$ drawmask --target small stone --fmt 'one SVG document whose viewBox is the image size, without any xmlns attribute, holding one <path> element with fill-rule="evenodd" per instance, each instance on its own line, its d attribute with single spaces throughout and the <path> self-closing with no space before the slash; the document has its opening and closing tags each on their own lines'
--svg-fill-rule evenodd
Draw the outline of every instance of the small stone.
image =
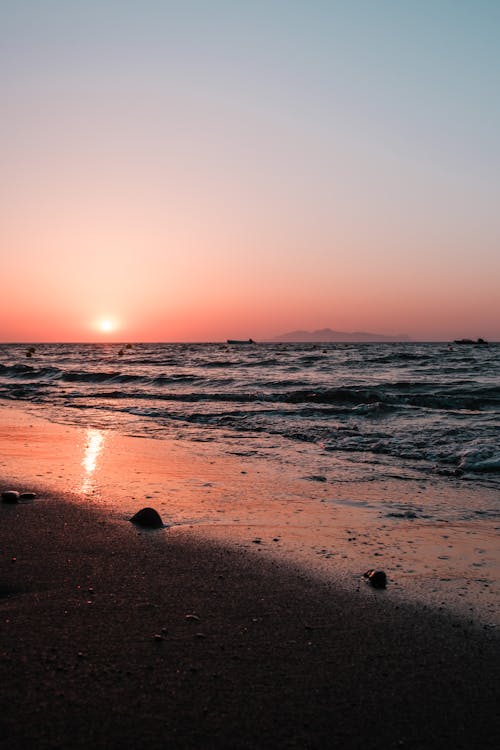
<svg viewBox="0 0 500 750">
<path fill-rule="evenodd" d="M 160 528 L 164 527 L 161 517 L 155 509 L 148 507 L 146 507 L 137 512 L 130 520 L 133 524 L 146 528 Z"/>
<path fill-rule="evenodd" d="M 12 490 L 7 491 L 3 491 L 1 495 L 2 503 L 15 504 L 19 502 L 19 492 Z"/>
<path fill-rule="evenodd" d="M 153 637 L 154 641 L 159 642 L 163 641 L 165 640 L 163 636 L 160 634 L 155 634 Z"/>
<path fill-rule="evenodd" d="M 200 619 L 197 615 L 193 614 L 187 614 L 185 617 L 186 620 L 196 621 L 200 621 Z"/>
<path fill-rule="evenodd" d="M 29 492 L 23 492 L 19 495 L 19 499 L 25 501 L 29 500 L 33 500 L 37 497 L 36 493 L 27 491 Z"/>
<path fill-rule="evenodd" d="M 379 571 L 372 569 L 363 574 L 369 584 L 375 588 L 386 588 L 387 582 L 387 577 L 385 571 Z"/>
</svg>

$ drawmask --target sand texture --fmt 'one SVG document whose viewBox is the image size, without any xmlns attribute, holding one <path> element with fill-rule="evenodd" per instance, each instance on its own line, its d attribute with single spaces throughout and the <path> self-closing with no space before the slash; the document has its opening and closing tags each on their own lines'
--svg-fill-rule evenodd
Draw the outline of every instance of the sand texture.
<svg viewBox="0 0 500 750">
<path fill-rule="evenodd" d="M 0 582 L 2 681 L 0 741 L 5 748 L 353 748 L 485 748 L 499 746 L 499 636 L 458 619 L 418 606 L 402 606 L 361 584 L 356 594 L 311 578 L 268 559 L 217 544 L 193 542 L 188 529 L 173 535 L 168 529 L 146 532 L 55 492 L 25 503 L 0 506 L 2 548 Z"/>
</svg>

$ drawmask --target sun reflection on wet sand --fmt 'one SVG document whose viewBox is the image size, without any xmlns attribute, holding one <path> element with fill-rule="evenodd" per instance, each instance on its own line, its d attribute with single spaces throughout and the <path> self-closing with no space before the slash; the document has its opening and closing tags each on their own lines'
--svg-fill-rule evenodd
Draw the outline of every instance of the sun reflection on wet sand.
<svg viewBox="0 0 500 750">
<path fill-rule="evenodd" d="M 92 476 L 96 468 L 99 455 L 101 453 L 104 443 L 104 433 L 100 430 L 93 428 L 87 428 L 86 435 L 85 451 L 82 461 L 82 465 L 85 472 L 81 487 L 81 493 L 87 493 L 91 492 L 94 486 L 92 480 Z"/>
<path fill-rule="evenodd" d="M 322 462 L 307 476 L 270 456 L 265 462 L 248 455 L 224 454 L 215 444 L 168 440 L 139 439 L 120 434 L 117 430 L 76 428 L 47 421 L 31 406 L 29 413 L 11 403 L 0 408 L 0 462 L 10 479 L 27 488 L 68 491 L 71 502 L 77 493 L 96 507 L 122 520 L 146 506 L 155 507 L 169 527 L 168 537 L 209 539 L 296 564 L 310 572 L 373 593 L 365 584 L 361 574 L 372 567 L 384 569 L 389 579 L 386 597 L 423 602 L 478 619 L 488 627 L 499 626 L 500 556 L 496 515 L 498 495 L 485 487 L 471 494 L 470 486 L 438 477 L 424 485 L 419 481 L 392 479 L 343 484 L 343 460 L 328 455 L 328 473 Z M 477 516 L 467 511 L 472 502 L 489 512 Z M 463 516 L 450 521 L 450 509 L 465 509 Z M 447 509 L 448 519 L 440 519 L 440 508 Z M 328 475 L 328 481 L 310 481 L 314 477 Z"/>
</svg>

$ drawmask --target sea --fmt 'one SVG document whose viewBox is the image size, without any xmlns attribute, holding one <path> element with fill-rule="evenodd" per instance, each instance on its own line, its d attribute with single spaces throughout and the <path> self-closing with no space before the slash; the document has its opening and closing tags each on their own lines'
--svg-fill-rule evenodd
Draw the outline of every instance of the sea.
<svg viewBox="0 0 500 750">
<path fill-rule="evenodd" d="M 216 442 L 220 450 L 265 459 L 272 455 L 304 466 L 304 472 L 334 461 L 344 467 L 338 475 L 343 482 L 372 480 L 395 476 L 402 479 L 439 476 L 500 489 L 500 344 L 466 345 L 431 343 L 295 344 L 285 343 L 228 344 L 224 343 L 106 344 L 0 344 L 0 398 L 22 402 L 29 408 L 40 409 L 52 421 L 111 430 L 142 437 Z"/>
</svg>

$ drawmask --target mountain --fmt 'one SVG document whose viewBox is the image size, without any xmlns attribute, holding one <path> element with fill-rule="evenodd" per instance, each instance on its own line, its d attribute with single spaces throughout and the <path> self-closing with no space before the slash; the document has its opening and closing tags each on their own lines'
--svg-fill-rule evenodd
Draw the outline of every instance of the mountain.
<svg viewBox="0 0 500 750">
<path fill-rule="evenodd" d="M 405 334 L 400 334 L 393 336 L 389 336 L 375 333 L 363 332 L 342 332 L 333 330 L 329 328 L 319 329 L 320 330 L 310 331 L 298 330 L 282 334 L 273 338 L 272 341 L 279 342 L 351 342 L 355 343 L 370 342 L 405 342 L 410 341 L 410 337 Z"/>
</svg>

